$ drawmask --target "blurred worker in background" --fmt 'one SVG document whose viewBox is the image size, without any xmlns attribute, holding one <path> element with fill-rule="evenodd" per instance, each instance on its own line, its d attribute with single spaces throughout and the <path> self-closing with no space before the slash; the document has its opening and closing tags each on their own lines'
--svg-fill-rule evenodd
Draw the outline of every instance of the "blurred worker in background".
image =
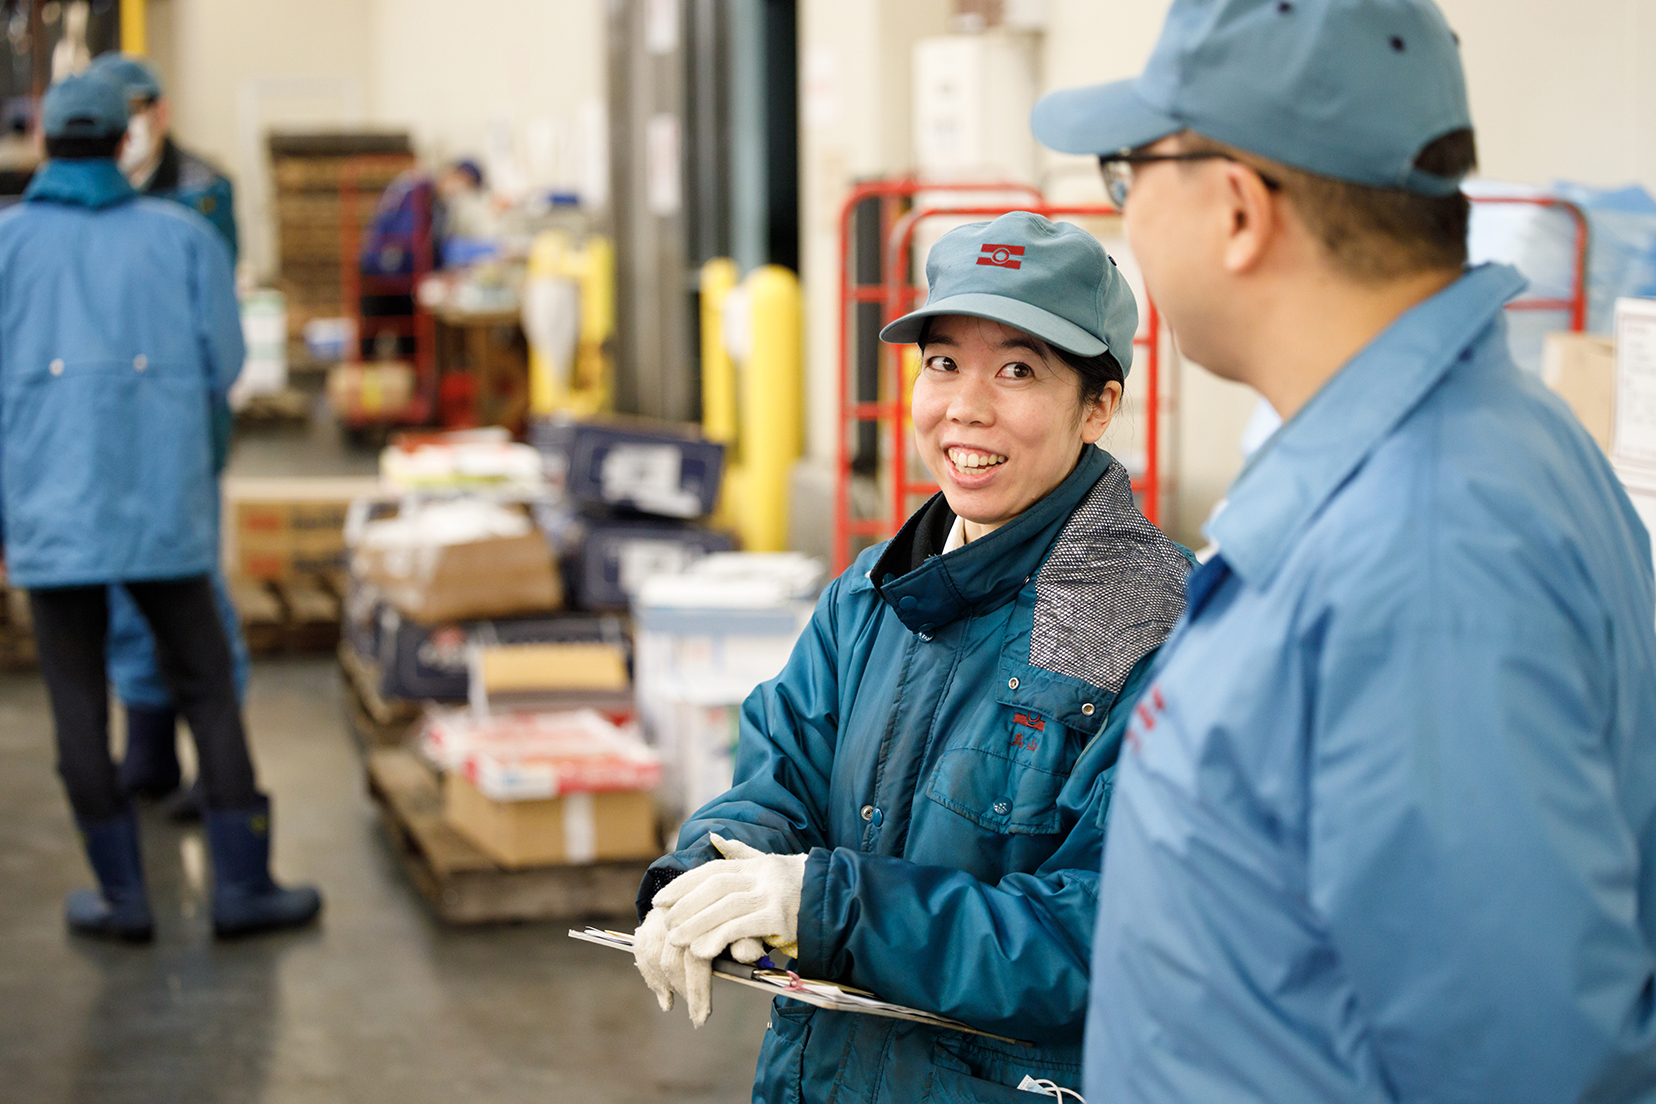
<svg viewBox="0 0 1656 1104">
<path fill-rule="evenodd" d="M 1469 204 L 1458 188 L 1476 158 L 1457 40 L 1431 0 L 1175 0 L 1145 73 L 1135 81 L 1053 93 L 1034 110 L 1035 135 L 1059 151 L 1098 155 L 1148 288 L 1191 360 L 1260 391 L 1286 421 L 1246 466 L 1206 528 L 1218 551 L 1191 579 L 1187 615 L 1165 648 L 1128 732 L 1110 817 L 1094 950 L 1085 1096 L 1095 1102 L 1628 1101 L 1656 1095 L 1656 615 L 1649 538 L 1606 459 L 1561 401 L 1512 364 L 1503 307 L 1525 285 L 1510 267 L 1465 265 Z"/>
<path fill-rule="evenodd" d="M 917 452 L 943 488 L 888 541 L 868 550 L 826 590 L 781 675 L 759 687 L 742 706 L 734 788 L 695 813 L 679 834 L 679 850 L 652 865 L 640 894 L 634 959 L 664 1007 L 679 991 L 698 1025 L 709 1013 L 710 960 L 724 952 L 752 963 L 768 944 L 784 946 L 800 974 L 868 988 L 887 1000 L 947 1016 L 1001 1039 L 776 1000 L 758 1064 L 755 1101 L 997 1101 L 1079 1087 L 1089 959 L 1105 820 L 1121 738 L 1156 651 L 1182 609 L 1188 556 L 1139 513 L 1125 467 L 1095 445 L 1118 410 L 1139 318 L 1131 290 L 1098 240 L 1078 227 L 1016 212 L 951 230 L 929 252 L 927 304 L 884 328 L 882 341 L 918 344 L 922 363 L 911 402 Z"/>
<path fill-rule="evenodd" d="M 202 214 L 223 237 L 234 265 L 238 247 L 231 181 L 208 161 L 179 147 L 171 137 L 169 105 L 154 69 L 138 58 L 107 52 L 94 59 L 89 72 L 124 90 L 129 116 L 127 136 L 118 165 L 132 185 L 142 194 L 173 200 Z M 126 718 L 126 750 L 120 769 L 121 784 L 129 793 L 153 799 L 163 798 L 180 788 L 181 772 L 177 749 L 178 709 L 159 668 L 153 636 L 134 602 L 121 587 L 110 587 L 111 620 L 108 653 L 110 675 Z M 245 701 L 250 661 L 240 622 L 218 563 L 212 571 L 215 601 L 232 650 L 238 698 Z M 234 416 L 225 402 L 213 409 L 214 473 L 221 473 L 228 456 Z M 194 785 L 171 804 L 175 819 L 196 819 L 203 808 L 204 791 L 199 776 Z"/>
<path fill-rule="evenodd" d="M 145 60 L 111 51 L 95 58 L 88 70 L 125 90 L 129 113 L 128 137 L 118 165 L 134 188 L 145 195 L 174 200 L 197 211 L 217 229 L 229 247 L 233 266 L 240 252 L 234 210 L 233 182 L 209 160 L 179 146 L 170 133 L 170 105 L 155 71 Z"/>
<path fill-rule="evenodd" d="M 65 912 L 72 931 L 104 937 L 147 941 L 154 931 L 141 868 L 137 818 L 117 778 L 109 749 L 106 653 L 110 584 L 130 594 L 154 635 L 168 687 L 191 726 L 206 792 L 215 932 L 224 936 L 307 923 L 320 911 L 320 895 L 313 888 L 281 889 L 269 877 L 270 805 L 257 789 L 234 682 L 233 660 L 211 585 L 218 547 L 212 416 L 242 367 L 243 345 L 229 253 L 207 222 L 177 205 L 140 198 L 116 166 L 127 122 L 123 91 L 94 74 L 53 85 L 42 102 L 42 124 L 48 158 L 17 206 L 0 215 L 0 513 L 11 582 L 29 590 L 39 659 L 52 707 L 60 770 L 99 885 L 70 895 Z"/>
</svg>

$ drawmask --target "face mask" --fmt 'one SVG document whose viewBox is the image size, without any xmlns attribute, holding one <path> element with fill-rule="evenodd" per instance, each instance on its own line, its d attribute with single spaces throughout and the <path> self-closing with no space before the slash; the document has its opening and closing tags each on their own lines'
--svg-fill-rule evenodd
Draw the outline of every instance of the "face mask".
<svg viewBox="0 0 1656 1104">
<path fill-rule="evenodd" d="M 125 142 L 118 159 L 118 166 L 123 173 L 129 176 L 149 163 L 156 149 L 156 140 L 148 113 L 132 115 L 128 125 Z"/>
</svg>

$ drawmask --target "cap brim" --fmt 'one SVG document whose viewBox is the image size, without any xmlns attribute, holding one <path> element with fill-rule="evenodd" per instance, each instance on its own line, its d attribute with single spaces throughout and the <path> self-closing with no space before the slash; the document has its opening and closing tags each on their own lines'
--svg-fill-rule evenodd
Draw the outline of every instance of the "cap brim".
<svg viewBox="0 0 1656 1104">
<path fill-rule="evenodd" d="M 905 344 L 917 342 L 928 318 L 946 315 L 964 315 L 999 322 L 1039 338 L 1051 345 L 1080 356 L 1096 356 L 1108 350 L 1106 343 L 1074 323 L 1041 308 L 1020 300 L 984 293 L 964 293 L 928 303 L 923 307 L 892 322 L 882 329 L 879 336 L 882 341 L 894 344 Z"/>
<path fill-rule="evenodd" d="M 1185 129 L 1185 123 L 1146 104 L 1134 89 L 1134 80 L 1057 91 L 1042 97 L 1031 113 L 1031 127 L 1036 138 L 1050 148 L 1063 153 L 1101 155 L 1139 147 Z"/>
</svg>

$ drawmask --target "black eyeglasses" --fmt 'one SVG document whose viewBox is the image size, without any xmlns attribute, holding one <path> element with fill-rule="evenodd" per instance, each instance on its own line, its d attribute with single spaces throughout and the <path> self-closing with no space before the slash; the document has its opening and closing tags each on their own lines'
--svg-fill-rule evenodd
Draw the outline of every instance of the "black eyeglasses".
<svg viewBox="0 0 1656 1104">
<path fill-rule="evenodd" d="M 1136 166 L 1160 162 L 1189 162 L 1218 159 L 1230 161 L 1252 169 L 1268 190 L 1275 191 L 1282 187 L 1278 181 L 1236 157 L 1219 151 L 1194 151 L 1188 152 L 1160 154 L 1146 153 L 1126 153 L 1111 155 L 1100 155 L 1099 161 L 1107 194 L 1116 207 L 1121 208 L 1125 206 L 1134 178 Z"/>
</svg>

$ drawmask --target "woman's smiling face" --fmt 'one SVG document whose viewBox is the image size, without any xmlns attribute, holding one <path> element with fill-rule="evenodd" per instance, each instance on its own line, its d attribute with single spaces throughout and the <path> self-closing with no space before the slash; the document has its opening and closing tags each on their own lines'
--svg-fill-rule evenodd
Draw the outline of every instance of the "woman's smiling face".
<svg viewBox="0 0 1656 1104">
<path fill-rule="evenodd" d="M 1082 409 L 1080 377 L 1045 342 L 1002 323 L 961 315 L 944 315 L 932 319 L 921 350 L 922 366 L 913 391 L 912 409 L 918 454 L 939 483 L 952 511 L 965 520 L 968 539 L 975 539 L 1010 521 L 1054 489 L 1073 470 L 1083 445 L 1095 444 L 1110 421 L 1121 393 L 1119 384 L 1110 384 L 1096 402 Z"/>
</svg>

